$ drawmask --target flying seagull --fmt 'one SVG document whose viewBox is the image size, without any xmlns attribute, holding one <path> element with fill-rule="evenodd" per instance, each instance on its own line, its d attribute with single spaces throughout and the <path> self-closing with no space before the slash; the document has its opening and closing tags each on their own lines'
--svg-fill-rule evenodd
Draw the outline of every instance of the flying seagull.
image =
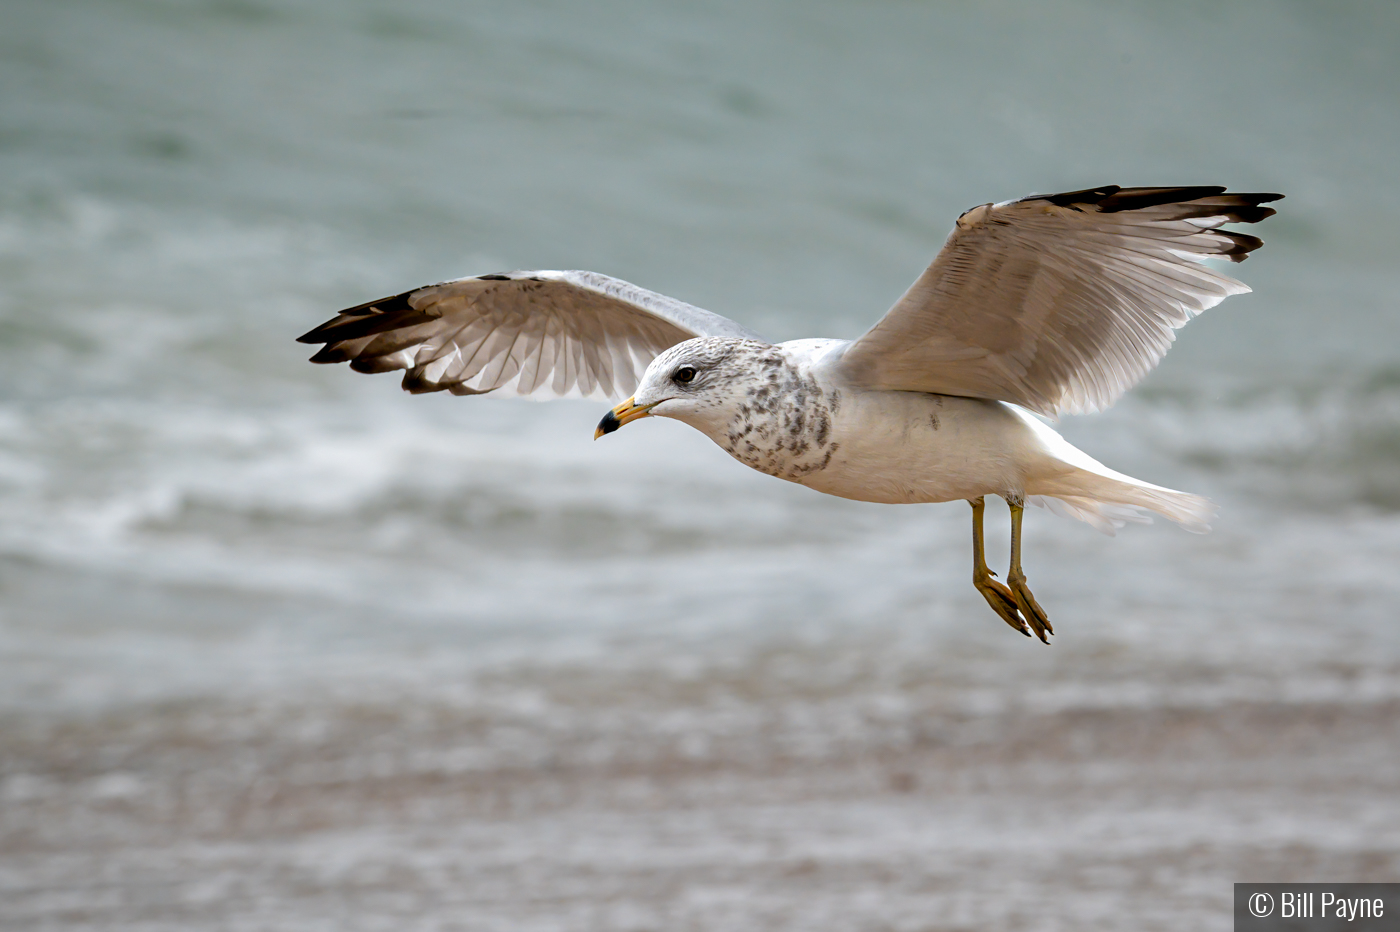
<svg viewBox="0 0 1400 932">
<path fill-rule="evenodd" d="M 323 345 L 312 363 L 348 363 L 358 372 L 402 371 L 406 391 L 613 399 L 632 395 L 603 416 L 594 438 L 649 415 L 675 418 L 701 431 L 745 466 L 828 494 L 879 503 L 970 502 L 973 511 L 973 583 L 995 612 L 1014 629 L 1047 642 L 1054 629 L 1029 588 L 1021 566 L 1022 516 L 1029 502 L 1111 534 L 1126 522 L 1149 522 L 1143 508 L 1202 533 L 1216 508 L 1201 497 L 1147 483 L 1109 469 L 1075 447 L 1039 418 L 1106 409 L 1157 364 L 1188 319 L 1249 287 L 1201 263 L 1205 258 L 1242 262 L 1262 240 L 1221 228 L 1226 223 L 1254 223 L 1272 215 L 1277 193 L 1228 193 L 1220 186 L 1122 188 L 1110 186 L 978 206 L 962 213 L 937 258 L 884 316 L 858 340 L 806 339 L 774 344 L 734 321 L 614 278 L 588 271 L 517 271 L 451 280 L 349 308 L 298 340 Z M 984 496 L 1002 496 L 1011 510 L 1010 569 L 1003 585 L 985 563 L 983 528 Z"/>
</svg>

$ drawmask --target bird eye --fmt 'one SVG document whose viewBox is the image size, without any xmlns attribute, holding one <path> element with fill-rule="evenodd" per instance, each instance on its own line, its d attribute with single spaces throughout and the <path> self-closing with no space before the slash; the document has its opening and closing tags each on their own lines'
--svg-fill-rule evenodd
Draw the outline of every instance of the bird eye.
<svg viewBox="0 0 1400 932">
<path fill-rule="evenodd" d="M 682 366 L 673 373 L 672 380 L 677 383 L 684 384 L 691 382 L 694 378 L 696 374 L 696 368 L 689 366 Z"/>
</svg>

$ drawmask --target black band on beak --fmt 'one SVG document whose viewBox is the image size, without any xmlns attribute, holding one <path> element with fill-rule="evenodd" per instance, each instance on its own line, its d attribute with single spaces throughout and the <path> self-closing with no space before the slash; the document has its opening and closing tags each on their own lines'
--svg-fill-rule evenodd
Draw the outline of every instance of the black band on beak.
<svg viewBox="0 0 1400 932">
<path fill-rule="evenodd" d="M 597 431 L 595 436 L 608 434 L 617 430 L 622 426 L 622 422 L 618 419 L 611 409 L 603 417 L 597 426 Z"/>
</svg>

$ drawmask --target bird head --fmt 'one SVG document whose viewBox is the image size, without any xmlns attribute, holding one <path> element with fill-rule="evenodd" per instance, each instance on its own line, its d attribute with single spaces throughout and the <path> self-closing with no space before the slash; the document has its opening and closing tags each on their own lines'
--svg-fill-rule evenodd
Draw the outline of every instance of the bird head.
<svg viewBox="0 0 1400 932">
<path fill-rule="evenodd" d="M 650 416 L 672 417 L 705 431 L 708 422 L 727 423 L 731 412 L 742 401 L 752 384 L 762 373 L 764 355 L 774 349 L 771 345 L 755 341 L 714 337 L 686 340 L 665 350 L 652 361 L 644 373 L 634 396 L 605 414 L 595 430 L 595 439 L 618 429 L 631 421 Z"/>
</svg>

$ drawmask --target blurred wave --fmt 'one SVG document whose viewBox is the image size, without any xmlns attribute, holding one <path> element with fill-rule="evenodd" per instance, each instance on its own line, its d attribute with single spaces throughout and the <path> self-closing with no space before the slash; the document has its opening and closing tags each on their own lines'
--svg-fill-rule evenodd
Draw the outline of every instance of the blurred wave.
<svg viewBox="0 0 1400 932">
<path fill-rule="evenodd" d="M 1270 244 L 1238 272 L 1257 289 L 1194 322 L 1159 372 L 1111 413 L 1061 425 L 1071 438 L 1116 467 L 1222 499 L 1226 526 L 1258 513 L 1305 539 L 1343 512 L 1387 528 L 1400 502 L 1397 322 L 1385 220 L 1397 186 L 1379 182 L 1371 146 L 1337 147 L 1324 129 L 1341 121 L 1379 146 L 1400 136 L 1386 91 L 1397 68 L 1360 23 L 1332 24 L 1354 44 L 1345 65 L 1303 78 L 1280 47 L 1333 55 L 1304 10 L 1254 21 L 1233 7 L 1207 32 L 1141 5 L 1114 19 L 1118 50 L 1095 65 L 1098 119 L 1085 123 L 1073 68 L 1046 84 L 1033 20 L 1003 11 L 805 8 L 792 41 L 765 30 L 774 10 L 684 8 L 664 19 L 618 4 L 583 20 L 556 7 L 351 6 L 152 2 L 83 5 L 62 18 L 40 4 L 16 6 L 0 71 L 25 92 L 0 99 L 1 159 L 15 180 L 0 199 L 0 548 L 11 559 L 168 585 L 207 585 L 485 618 L 547 615 L 599 581 L 664 564 L 677 605 L 704 591 L 716 566 L 734 599 L 764 599 L 784 587 L 752 565 L 789 565 L 787 580 L 840 589 L 825 567 L 857 558 L 906 569 L 908 547 L 958 552 L 961 514 L 834 503 L 738 470 L 702 439 L 657 424 L 596 446 L 588 440 L 593 408 L 400 397 L 391 381 L 306 365 L 292 337 L 340 306 L 437 278 L 517 266 L 596 267 L 753 322 L 776 337 L 857 334 L 931 257 L 952 217 L 970 201 L 1088 183 L 1205 180 L 1286 190 L 1281 213 L 1260 229 Z M 991 27 L 1018 52 L 980 87 L 952 79 L 971 68 L 965 39 Z M 1243 91 L 1291 101 L 1277 114 L 1203 92 L 1219 78 L 1171 64 L 1181 54 L 1215 61 Z M 959 578 L 951 568 L 879 574 L 895 602 L 917 603 L 930 581 Z M 1169 531 L 1147 531 L 1140 546 L 1163 557 L 1177 550 Z M 658 591 L 633 606 L 618 592 L 616 615 L 653 611 L 668 598 Z M 1333 209 L 1340 190 L 1367 190 L 1362 210 Z M 1064 565 L 1056 573 L 1102 585 L 1092 566 Z M 1070 4 L 1055 27 L 1072 31 L 1089 13 Z M 1268 37 L 1242 47 L 1233 37 L 1247 20 Z M 843 54 L 815 71 L 808 55 L 839 46 Z M 1049 523 L 1045 540 L 1075 535 Z"/>
</svg>

